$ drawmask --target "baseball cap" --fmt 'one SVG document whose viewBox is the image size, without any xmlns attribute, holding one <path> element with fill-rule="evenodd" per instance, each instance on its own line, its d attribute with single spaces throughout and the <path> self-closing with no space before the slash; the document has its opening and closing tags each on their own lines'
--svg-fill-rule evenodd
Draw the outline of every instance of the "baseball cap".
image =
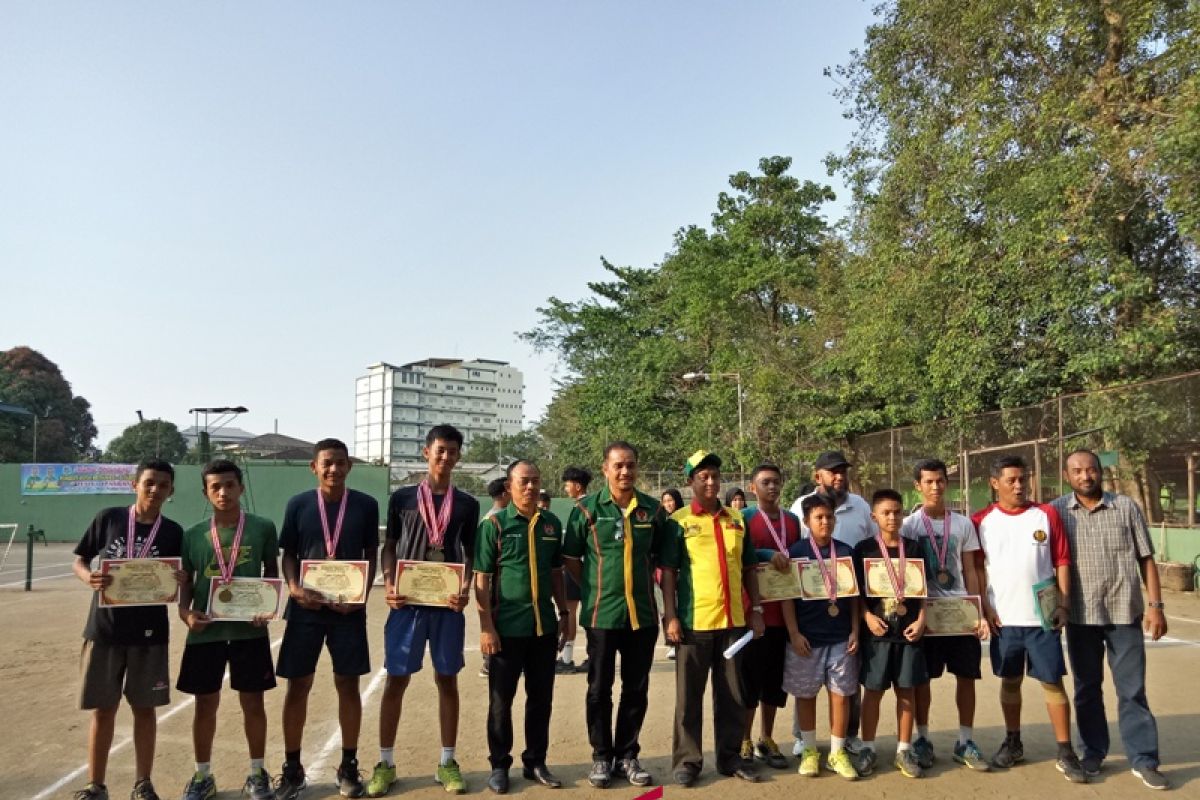
<svg viewBox="0 0 1200 800">
<path fill-rule="evenodd" d="M 684 470 L 685 477 L 690 479 L 695 471 L 703 467 L 707 467 L 711 466 L 720 468 L 722 463 L 720 458 L 714 454 L 704 450 L 698 450 L 690 456 L 685 463 Z"/>
<path fill-rule="evenodd" d="M 814 464 L 814 469 L 818 470 L 822 469 L 831 470 L 852 466 L 845 456 L 843 452 L 835 450 L 821 453 L 817 458 Z"/>
</svg>

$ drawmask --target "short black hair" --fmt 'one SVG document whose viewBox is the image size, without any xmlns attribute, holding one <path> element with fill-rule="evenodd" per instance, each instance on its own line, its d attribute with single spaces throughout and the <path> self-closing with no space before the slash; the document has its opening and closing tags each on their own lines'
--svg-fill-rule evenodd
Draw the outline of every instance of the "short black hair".
<svg viewBox="0 0 1200 800">
<path fill-rule="evenodd" d="M 456 443 L 461 450 L 464 443 L 464 436 L 458 429 L 451 425 L 447 424 L 438 424 L 429 429 L 425 437 L 425 447 L 431 447 L 435 441 L 439 440 Z"/>
<path fill-rule="evenodd" d="M 234 474 L 239 485 L 244 485 L 243 474 L 239 466 L 233 462 L 227 459 L 214 459 L 205 464 L 201 471 L 201 478 L 203 490 L 207 491 L 207 478 L 210 475 L 223 474 Z"/>
<path fill-rule="evenodd" d="M 587 470 L 580 467 L 570 466 L 563 470 L 561 478 L 561 482 L 577 482 L 585 491 L 592 479 L 591 473 Z"/>
<path fill-rule="evenodd" d="M 138 465 L 135 472 L 135 481 L 139 479 L 142 473 L 147 470 L 151 470 L 165 473 L 170 475 L 173 484 L 175 477 L 175 472 L 173 466 L 165 460 L 154 458 L 141 461 Z"/>
<path fill-rule="evenodd" d="M 506 478 L 495 478 L 487 484 L 487 492 L 490 498 L 495 499 L 500 497 L 507 492 Z"/>
<path fill-rule="evenodd" d="M 739 487 L 732 487 L 725 493 L 725 505 L 729 505 L 732 503 L 733 499 L 740 496 L 743 501 L 746 499 L 744 490 Z"/>
<path fill-rule="evenodd" d="M 519 465 L 528 465 L 539 471 L 540 475 L 540 469 L 532 460 L 526 459 L 516 459 L 507 465 L 505 475 L 506 479 L 510 479 L 513 472 Z"/>
<path fill-rule="evenodd" d="M 614 440 L 606 445 L 603 451 L 603 460 L 606 461 L 610 453 L 614 450 L 627 450 L 633 454 L 635 461 L 639 459 L 639 452 L 637 448 L 629 442 L 622 440 Z"/>
<path fill-rule="evenodd" d="M 916 462 L 913 469 L 913 480 L 919 482 L 921 478 L 921 473 L 926 472 L 941 472 L 943 477 L 948 479 L 948 472 L 946 464 L 942 460 L 931 458 L 926 458 Z"/>
<path fill-rule="evenodd" d="M 548 491 L 542 489 L 539 493 L 539 500 L 546 503 L 550 503 L 552 498 Z"/>
<path fill-rule="evenodd" d="M 1012 468 L 1020 468 L 1028 472 L 1028 465 L 1024 458 L 1018 455 L 1002 455 L 994 460 L 991 466 L 990 472 L 991 478 L 999 478 L 1005 469 Z"/>
<path fill-rule="evenodd" d="M 326 438 L 318 441 L 313 447 L 313 459 L 315 460 L 321 452 L 331 450 L 340 450 L 349 457 L 349 451 L 345 443 L 338 439 L 334 438 Z"/>
<path fill-rule="evenodd" d="M 1098 454 L 1093 450 L 1085 448 L 1078 448 L 1068 452 L 1064 459 L 1064 463 L 1072 457 L 1076 455 L 1086 455 L 1091 457 L 1095 463 L 1098 470 L 1103 468 Z"/>
<path fill-rule="evenodd" d="M 871 499 L 871 508 L 874 509 L 878 504 L 889 500 L 897 502 L 903 506 L 903 498 L 901 494 L 894 489 L 888 488 L 884 488 L 874 492 Z"/>
<path fill-rule="evenodd" d="M 765 462 L 756 466 L 751 473 L 750 480 L 752 483 L 758 474 L 765 471 L 771 471 L 777 473 L 782 479 L 782 471 L 778 465 L 769 462 Z"/>
<path fill-rule="evenodd" d="M 802 499 L 801 504 L 802 518 L 808 519 L 812 511 L 819 507 L 827 508 L 833 514 L 836 510 L 836 506 L 833 499 L 822 493 L 812 493 Z"/>
</svg>

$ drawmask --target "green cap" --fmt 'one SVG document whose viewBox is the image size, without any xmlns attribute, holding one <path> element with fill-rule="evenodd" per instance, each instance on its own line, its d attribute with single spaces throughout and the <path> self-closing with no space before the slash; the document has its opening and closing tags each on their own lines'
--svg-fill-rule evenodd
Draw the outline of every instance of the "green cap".
<svg viewBox="0 0 1200 800">
<path fill-rule="evenodd" d="M 707 467 L 711 466 L 720 468 L 722 463 L 719 457 L 704 450 L 698 450 L 688 458 L 685 464 L 684 471 L 685 477 L 690 479 L 695 471 L 703 467 Z"/>
</svg>

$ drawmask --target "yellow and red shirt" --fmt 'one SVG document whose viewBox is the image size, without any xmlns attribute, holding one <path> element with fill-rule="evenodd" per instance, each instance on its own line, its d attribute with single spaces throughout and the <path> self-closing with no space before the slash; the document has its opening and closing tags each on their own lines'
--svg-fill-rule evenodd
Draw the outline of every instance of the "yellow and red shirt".
<svg viewBox="0 0 1200 800">
<path fill-rule="evenodd" d="M 706 512 L 694 502 L 689 506 L 678 510 L 670 517 L 661 557 L 662 566 L 676 570 L 678 575 L 676 604 L 678 615 L 684 627 L 693 630 L 718 630 L 745 626 L 746 622 L 742 604 L 743 570 L 751 567 L 758 561 L 749 533 L 739 512 L 721 506 L 715 514 Z"/>
</svg>

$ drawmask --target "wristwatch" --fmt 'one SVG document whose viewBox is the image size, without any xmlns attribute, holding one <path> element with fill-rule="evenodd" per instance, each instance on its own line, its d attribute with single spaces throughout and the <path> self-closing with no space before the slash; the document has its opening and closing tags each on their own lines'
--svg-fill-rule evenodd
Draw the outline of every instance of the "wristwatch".
<svg viewBox="0 0 1200 800">
<path fill-rule="evenodd" d="M 1162 602 L 1149 601 L 1147 604 L 1149 608 L 1161 610 L 1165 608 L 1165 604 Z"/>
<path fill-rule="evenodd" d="M 751 607 L 751 611 L 756 612 L 762 614 L 764 609 L 762 605 L 755 605 Z"/>
</svg>

